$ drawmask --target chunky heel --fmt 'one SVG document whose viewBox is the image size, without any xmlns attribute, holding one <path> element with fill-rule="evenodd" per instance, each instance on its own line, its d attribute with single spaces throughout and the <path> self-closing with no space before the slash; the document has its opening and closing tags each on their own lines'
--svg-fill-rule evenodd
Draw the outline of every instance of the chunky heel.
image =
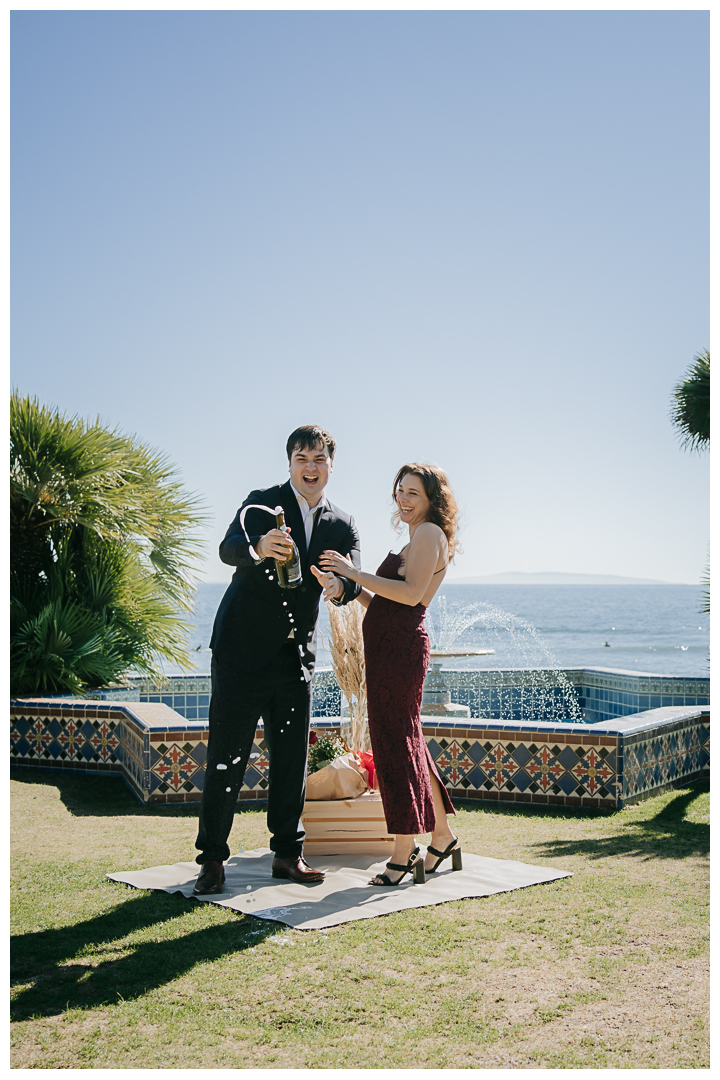
<svg viewBox="0 0 720 1080">
<path fill-rule="evenodd" d="M 426 879 L 424 861 L 421 859 L 413 865 L 413 880 L 415 884 L 426 884 Z"/>
<path fill-rule="evenodd" d="M 452 871 L 461 871 L 463 867 L 462 866 L 462 853 L 460 847 L 452 851 Z"/>
</svg>

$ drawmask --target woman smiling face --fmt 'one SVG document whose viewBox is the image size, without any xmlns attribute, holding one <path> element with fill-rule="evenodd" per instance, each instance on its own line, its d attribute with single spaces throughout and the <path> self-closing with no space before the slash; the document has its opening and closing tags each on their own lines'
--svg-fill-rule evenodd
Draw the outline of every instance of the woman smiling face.
<svg viewBox="0 0 720 1080">
<path fill-rule="evenodd" d="M 422 479 L 417 474 L 407 472 L 398 483 L 395 496 L 400 522 L 409 526 L 416 526 L 428 519 L 431 503 L 426 493 Z"/>
</svg>

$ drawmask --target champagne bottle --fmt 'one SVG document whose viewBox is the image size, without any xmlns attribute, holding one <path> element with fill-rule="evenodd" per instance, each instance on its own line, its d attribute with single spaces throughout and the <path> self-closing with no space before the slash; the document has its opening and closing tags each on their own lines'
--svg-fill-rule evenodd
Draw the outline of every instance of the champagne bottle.
<svg viewBox="0 0 720 1080">
<path fill-rule="evenodd" d="M 302 584 L 302 576 L 299 552 L 295 542 L 289 536 L 292 546 L 292 552 L 283 560 L 275 559 L 278 583 L 282 589 L 296 588 Z M 285 523 L 284 509 L 277 505 L 275 512 L 277 528 L 287 533 L 287 527 Z"/>
</svg>

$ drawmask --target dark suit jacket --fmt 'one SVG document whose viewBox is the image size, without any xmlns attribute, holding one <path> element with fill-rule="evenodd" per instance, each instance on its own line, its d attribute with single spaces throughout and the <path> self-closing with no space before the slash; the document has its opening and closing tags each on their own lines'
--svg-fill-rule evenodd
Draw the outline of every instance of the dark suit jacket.
<svg viewBox="0 0 720 1080">
<path fill-rule="evenodd" d="M 302 518 L 295 494 L 288 481 L 282 485 L 251 492 L 231 524 L 219 549 L 222 561 L 237 568 L 216 615 L 210 646 L 216 661 L 250 671 L 262 668 L 280 651 L 293 625 L 305 679 L 311 680 L 316 658 L 316 628 L 322 588 L 310 569 L 324 549 L 333 549 L 348 557 L 357 568 L 361 567 L 359 535 L 352 517 L 330 502 L 316 512 L 314 526 L 308 552 Z M 303 584 L 295 589 L 280 589 L 274 561 L 271 557 L 257 564 L 249 553 L 249 545 L 254 548 L 264 534 L 276 526 L 274 515 L 255 509 L 247 511 L 244 532 L 239 523 L 239 512 L 248 504 L 261 504 L 272 509 L 278 505 L 283 506 L 286 521 L 300 554 Z M 342 604 L 357 598 L 362 588 L 358 584 L 343 577 L 345 588 Z"/>
</svg>

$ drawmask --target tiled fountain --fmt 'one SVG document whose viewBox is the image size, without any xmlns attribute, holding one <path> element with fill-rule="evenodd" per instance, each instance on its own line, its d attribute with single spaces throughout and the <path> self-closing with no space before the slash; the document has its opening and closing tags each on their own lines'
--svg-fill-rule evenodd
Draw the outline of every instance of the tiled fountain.
<svg viewBox="0 0 720 1080">
<path fill-rule="evenodd" d="M 620 671 L 604 668 L 533 671 L 514 668 L 478 671 L 443 670 L 445 689 L 454 704 L 464 706 L 465 715 L 423 716 L 423 730 L 431 752 L 453 797 L 463 799 L 616 808 L 651 795 L 674 783 L 696 779 L 709 773 L 709 680 Z M 208 731 L 209 675 L 170 677 L 162 688 L 139 678 L 87 700 L 48 698 L 11 701 L 11 761 L 15 766 L 119 775 L 144 803 L 198 803 L 203 787 Z M 332 670 L 318 670 L 313 685 L 313 725 L 339 729 L 342 700 Z M 263 731 L 260 723 L 239 800 L 266 798 L 268 763 Z M 572 688 L 579 712 L 573 722 L 528 718 L 528 709 L 554 701 L 557 715 L 567 716 L 568 687 Z"/>
</svg>

